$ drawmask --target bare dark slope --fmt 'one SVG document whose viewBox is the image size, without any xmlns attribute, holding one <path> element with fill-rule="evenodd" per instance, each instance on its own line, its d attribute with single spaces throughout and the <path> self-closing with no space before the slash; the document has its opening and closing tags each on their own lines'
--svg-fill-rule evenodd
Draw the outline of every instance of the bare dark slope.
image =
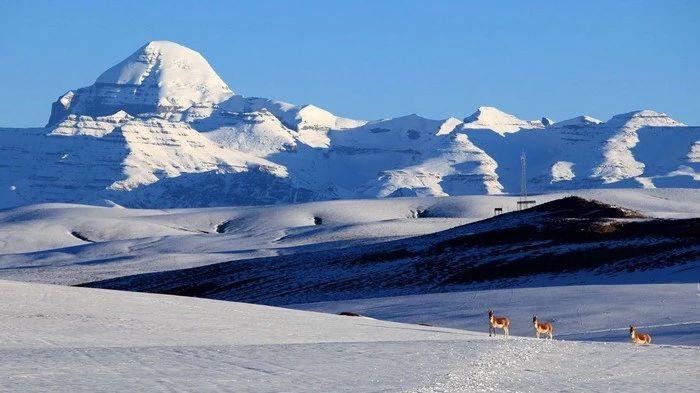
<svg viewBox="0 0 700 393">
<path fill-rule="evenodd" d="M 680 270 L 696 266 L 700 260 L 700 219 L 669 220 L 645 219 L 635 211 L 570 196 L 523 211 L 510 213 L 435 234 L 370 246 L 223 263 L 190 269 L 137 275 L 84 284 L 94 287 L 174 294 L 279 305 L 314 301 L 447 291 L 482 285 L 487 286 L 530 285 L 535 278 L 553 280 L 586 271 L 582 277 L 629 281 L 629 272 L 643 272 L 637 279 L 663 281 L 663 277 L 654 273 L 666 271 L 668 267 Z M 694 281 L 697 277 L 687 277 L 687 281 Z"/>
</svg>

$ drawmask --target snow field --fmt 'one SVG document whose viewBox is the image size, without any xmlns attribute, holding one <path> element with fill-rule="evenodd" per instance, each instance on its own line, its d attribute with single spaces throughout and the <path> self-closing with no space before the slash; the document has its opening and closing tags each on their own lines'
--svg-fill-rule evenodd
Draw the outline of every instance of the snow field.
<svg viewBox="0 0 700 393">
<path fill-rule="evenodd" d="M 365 318 L 345 317 L 237 303 L 191 298 L 0 281 L 1 297 L 0 310 L 0 377 L 5 391 L 37 391 L 56 390 L 83 391 L 241 391 L 245 392 L 376 391 L 448 392 L 461 391 L 535 391 L 546 385 L 553 390 L 610 391 L 692 390 L 697 383 L 698 348 L 660 345 L 638 349 L 628 344 L 534 340 L 514 337 L 507 340 L 459 330 L 393 323 Z"/>
</svg>

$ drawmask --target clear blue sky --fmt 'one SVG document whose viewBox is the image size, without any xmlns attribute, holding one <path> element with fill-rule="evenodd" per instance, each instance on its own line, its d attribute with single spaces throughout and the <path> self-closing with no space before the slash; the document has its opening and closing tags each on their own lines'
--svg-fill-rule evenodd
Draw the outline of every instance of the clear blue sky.
<svg viewBox="0 0 700 393">
<path fill-rule="evenodd" d="M 478 105 L 493 105 L 522 118 L 533 119 L 546 115 L 559 120 L 586 113 L 605 120 L 613 114 L 646 108 L 663 111 L 686 123 L 700 125 L 700 1 L 320 1 L 238 1 L 232 2 L 126 1 L 0 1 L 0 51 L 1 55 L 0 126 L 42 126 L 48 118 L 51 102 L 67 90 L 91 85 L 99 74 L 150 40 L 171 40 L 200 51 L 236 93 L 280 99 L 299 104 L 312 103 L 341 115 L 365 119 L 391 117 L 413 113 L 429 117 L 468 116 Z"/>
</svg>

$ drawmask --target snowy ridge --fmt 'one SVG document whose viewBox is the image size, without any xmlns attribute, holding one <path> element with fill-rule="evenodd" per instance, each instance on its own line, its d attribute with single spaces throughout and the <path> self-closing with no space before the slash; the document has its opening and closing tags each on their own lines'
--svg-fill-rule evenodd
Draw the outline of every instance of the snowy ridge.
<svg viewBox="0 0 700 393">
<path fill-rule="evenodd" d="M 46 129 L 0 129 L 0 151 L 6 152 L 13 171 L 0 174 L 0 207 L 52 201 L 95 203 L 105 199 L 130 207 L 186 207 L 286 203 L 325 199 L 518 193 L 520 189 L 520 153 L 527 154 L 526 178 L 529 190 L 536 193 L 599 187 L 679 187 L 698 188 L 700 176 L 700 127 L 689 127 L 662 113 L 646 110 L 617 115 L 605 122 L 584 115 L 559 122 L 544 117 L 540 120 L 523 120 L 493 107 L 480 107 L 467 118 L 430 119 L 415 115 L 372 121 L 346 119 L 314 105 L 296 105 L 272 99 L 235 95 L 199 53 L 172 42 L 154 40 L 99 76 L 94 85 L 66 93 L 54 103 Z M 61 191 L 47 195 L 41 187 Z M 663 155 L 656 150 L 664 145 Z"/>
<path fill-rule="evenodd" d="M 602 121 L 589 116 L 579 116 L 569 119 L 554 123 L 550 126 L 557 128 L 577 128 L 590 127 L 602 123 Z"/>
<path fill-rule="evenodd" d="M 157 107 L 168 106 L 178 108 L 186 108 L 195 104 L 218 103 L 234 94 L 225 83 L 221 80 L 208 63 L 199 53 L 175 43 L 166 41 L 153 41 L 143 47 L 123 61 L 106 71 L 97 78 L 96 84 L 117 85 L 132 85 L 147 89 L 157 89 Z M 140 95 L 138 90 L 132 94 Z"/>
</svg>

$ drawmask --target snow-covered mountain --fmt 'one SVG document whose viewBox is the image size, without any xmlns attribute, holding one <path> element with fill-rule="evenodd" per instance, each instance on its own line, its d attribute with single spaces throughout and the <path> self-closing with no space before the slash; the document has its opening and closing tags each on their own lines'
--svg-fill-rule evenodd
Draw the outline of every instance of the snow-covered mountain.
<svg viewBox="0 0 700 393">
<path fill-rule="evenodd" d="M 232 96 L 233 92 L 219 77 L 204 58 L 197 52 L 172 42 L 164 41 L 153 41 L 143 46 L 130 56 L 101 74 L 92 86 L 65 93 L 53 105 L 48 126 L 53 126 L 69 114 L 96 116 L 110 115 L 120 110 L 135 114 L 149 113 L 158 114 L 179 113 L 195 105 L 211 105 L 219 103 Z"/>
<path fill-rule="evenodd" d="M 146 45 L 98 77 L 93 85 L 67 92 L 54 103 L 46 128 L 0 130 L 0 207 L 51 201 L 101 203 L 106 200 L 132 207 L 180 207 L 293 202 L 324 199 L 519 193 L 522 151 L 527 155 L 526 177 L 529 192 L 605 187 L 700 187 L 700 127 L 688 127 L 665 114 L 646 110 L 617 115 L 605 123 L 585 115 L 558 122 L 547 119 L 525 121 L 493 107 L 481 107 L 469 116 L 458 115 L 440 121 L 413 115 L 381 120 L 365 121 L 343 118 L 313 105 L 295 105 L 270 99 L 235 95 L 199 53 L 172 42 L 156 41 Z"/>
</svg>

